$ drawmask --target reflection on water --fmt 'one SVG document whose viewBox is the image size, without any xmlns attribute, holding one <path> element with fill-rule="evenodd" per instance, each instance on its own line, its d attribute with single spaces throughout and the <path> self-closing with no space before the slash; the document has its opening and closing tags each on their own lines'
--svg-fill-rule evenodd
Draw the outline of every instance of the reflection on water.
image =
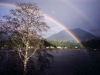
<svg viewBox="0 0 100 75">
<path fill-rule="evenodd" d="M 100 51 L 87 51 L 87 52 L 83 50 L 60 50 L 56 51 L 53 51 L 54 59 L 54 63 L 51 64 L 51 70 L 45 70 L 46 74 L 47 75 L 100 75 Z"/>
<path fill-rule="evenodd" d="M 17 53 L 17 52 L 12 51 L 8 52 L 0 51 L 0 75 L 23 75 L 23 63 Z M 39 50 L 38 50 L 34 56 L 35 57 L 30 58 L 30 59 L 27 66 L 27 75 L 39 75 L 44 74 L 44 69 L 50 69 L 50 64 L 52 63 L 53 57 L 49 52 L 51 51 Z"/>
<path fill-rule="evenodd" d="M 36 57 L 30 59 L 30 61 L 28 63 L 27 73 L 29 73 L 26 75 L 100 75 L 100 51 L 87 51 L 87 52 L 83 50 L 51 50 L 47 51 L 43 50 L 41 52 L 39 51 L 37 52 Z M 19 59 L 17 54 L 16 56 L 16 52 L 6 53 L 8 52 L 0 52 L 0 75 L 22 75 L 23 73 L 23 64 L 20 59 L 20 57 Z"/>
</svg>

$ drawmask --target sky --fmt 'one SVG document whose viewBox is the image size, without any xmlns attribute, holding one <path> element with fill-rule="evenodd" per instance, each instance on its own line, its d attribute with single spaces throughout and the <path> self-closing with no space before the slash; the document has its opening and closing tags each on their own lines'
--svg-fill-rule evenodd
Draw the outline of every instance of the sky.
<svg viewBox="0 0 100 75">
<path fill-rule="evenodd" d="M 99 27 L 100 23 L 100 0 L 0 0 L 0 3 L 11 3 L 9 4 L 19 2 L 19 3 L 24 2 L 35 2 L 40 9 L 40 11 L 47 15 L 51 17 L 63 25 L 67 28 L 69 29 L 80 28 L 92 33 L 93 34 L 97 36 L 100 36 L 100 25 Z M 64 29 L 56 23 L 49 19 L 50 18 L 45 18 L 46 23 L 50 26 L 50 30 L 47 33 L 46 37 L 59 32 Z M 15 8 L 13 7 L 4 5 L 0 5 L 0 17 L 6 14 L 8 14 L 10 9 Z"/>
</svg>

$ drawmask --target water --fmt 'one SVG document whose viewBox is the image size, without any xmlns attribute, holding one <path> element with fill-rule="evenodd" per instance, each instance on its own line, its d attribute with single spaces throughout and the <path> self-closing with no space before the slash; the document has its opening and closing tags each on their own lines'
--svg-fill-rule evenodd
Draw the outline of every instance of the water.
<svg viewBox="0 0 100 75">
<path fill-rule="evenodd" d="M 92 51 L 76 50 L 56 50 L 52 51 L 47 51 L 49 52 L 53 55 L 53 59 L 50 60 L 52 61 L 50 66 L 52 66 L 49 69 L 47 68 L 44 69 L 44 72 L 40 72 L 43 73 L 39 75 L 100 75 L 100 51 Z M 1 75 L 11 75 L 7 72 L 7 74 L 2 74 L 1 73 L 3 71 L 4 71 L 3 73 L 5 73 L 6 71 L 4 70 L 8 70 L 7 71 L 11 70 L 11 73 L 13 72 L 14 73 L 12 75 L 15 75 L 15 74 L 18 75 L 23 75 L 20 72 L 22 70 L 23 73 L 23 68 L 20 67 L 24 65 L 20 62 L 21 60 L 16 58 L 15 53 L 9 53 L 11 54 L 4 53 L 0 53 L 0 55 L 2 56 L 2 58 L 0 57 L 0 74 Z M 18 71 L 20 73 L 17 74 L 14 72 L 13 71 L 14 71 L 15 68 L 19 68 Z M 4 61 L 4 62 L 2 61 L 3 59 Z M 7 57 L 9 56 L 10 58 Z M 9 61 L 6 61 L 7 60 Z"/>
<path fill-rule="evenodd" d="M 52 53 L 54 56 L 53 63 L 51 64 L 51 68 L 50 70 L 46 69 L 45 72 L 46 75 L 100 75 L 100 51 L 89 51 L 87 52 L 83 50 L 59 50 L 57 51 L 53 51 L 53 53 Z"/>
</svg>

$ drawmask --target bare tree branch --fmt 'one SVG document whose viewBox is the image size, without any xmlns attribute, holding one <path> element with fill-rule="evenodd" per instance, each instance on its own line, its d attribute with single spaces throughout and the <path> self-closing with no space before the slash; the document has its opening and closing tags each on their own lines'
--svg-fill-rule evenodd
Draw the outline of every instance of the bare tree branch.
<svg viewBox="0 0 100 75">
<path fill-rule="evenodd" d="M 40 10 L 39 9 L 35 3 L 31 4 L 33 3 L 16 3 L 16 9 L 12 9 L 10 10 L 10 14 L 8 15 L 3 16 L 3 18 L 4 19 L 0 20 L 0 32 L 2 32 L 6 34 L 6 38 L 11 41 L 11 42 L 14 47 L 14 49 L 17 49 L 18 51 L 18 53 L 20 57 L 24 64 L 24 71 L 26 70 L 26 66 L 28 61 L 35 53 L 42 43 L 41 42 L 42 39 L 41 39 L 43 35 L 43 32 L 48 30 L 49 26 L 44 22 L 44 17 L 42 13 L 38 11 Z M 33 48 L 33 52 L 32 54 L 28 56 L 29 52 L 29 47 L 31 46 L 35 48 Z"/>
</svg>

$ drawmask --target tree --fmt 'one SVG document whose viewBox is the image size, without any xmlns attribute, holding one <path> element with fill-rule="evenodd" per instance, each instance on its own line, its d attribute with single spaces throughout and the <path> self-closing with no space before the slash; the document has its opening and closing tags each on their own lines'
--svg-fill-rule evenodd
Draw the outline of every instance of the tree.
<svg viewBox="0 0 100 75">
<path fill-rule="evenodd" d="M 5 33 L 6 37 L 6 40 L 10 40 L 14 49 L 17 50 L 20 57 L 23 62 L 24 66 L 24 75 L 26 74 L 26 68 L 28 60 L 31 58 L 40 47 L 41 43 L 42 45 L 41 41 L 43 34 L 44 31 L 48 31 L 46 30 L 50 27 L 44 22 L 44 17 L 42 13 L 39 10 L 39 9 L 35 3 L 31 4 L 33 3 L 16 3 L 16 9 L 14 9 L 10 10 L 10 14 L 5 16 L 4 15 L 2 20 L 0 20 L 1 27 L 0 28 L 0 32 L 1 32 Z M 32 46 L 32 52 L 33 53 L 29 54 L 30 53 L 30 49 Z"/>
</svg>

